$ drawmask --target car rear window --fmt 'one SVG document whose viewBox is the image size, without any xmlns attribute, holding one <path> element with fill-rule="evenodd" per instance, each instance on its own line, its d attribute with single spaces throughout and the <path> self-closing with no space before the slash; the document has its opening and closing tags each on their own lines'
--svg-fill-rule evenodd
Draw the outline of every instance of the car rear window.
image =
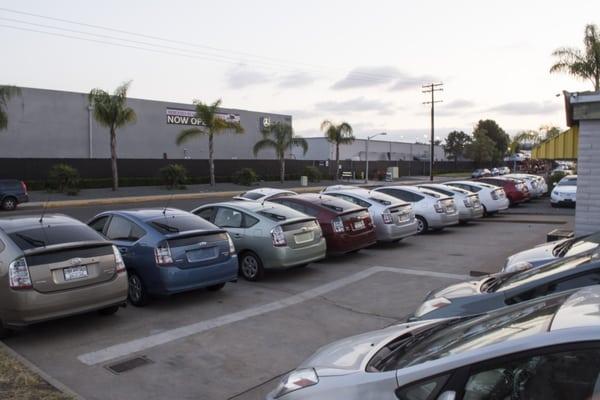
<svg viewBox="0 0 600 400">
<path fill-rule="evenodd" d="M 443 194 L 444 195 L 452 197 L 454 196 L 454 193 L 448 190 L 446 190 L 436 187 L 435 188 L 431 187 L 421 187 L 427 189 L 429 189 L 428 190 Z M 458 191 L 461 189 L 455 189 Z"/>
<path fill-rule="evenodd" d="M 276 221 L 284 221 L 287 219 L 285 215 L 279 214 L 275 212 L 265 211 L 260 211 L 257 213 L 271 220 Z"/>
<path fill-rule="evenodd" d="M 86 241 L 91 241 L 104 240 L 102 236 L 89 227 L 81 225 L 71 225 L 47 226 L 24 230 L 10 233 L 9 236 L 16 245 L 23 250 L 27 250 L 42 247 L 53 245 Z"/>
<path fill-rule="evenodd" d="M 176 233 L 197 230 L 207 230 L 216 229 L 212 225 L 201 218 L 197 216 L 171 216 L 167 215 L 166 217 L 157 219 L 150 221 L 150 225 L 161 233 L 166 234 Z"/>
<path fill-rule="evenodd" d="M 243 193 L 240 197 L 251 200 L 257 200 L 265 196 L 264 194 L 256 192 L 245 192 L 247 193 Z"/>
</svg>

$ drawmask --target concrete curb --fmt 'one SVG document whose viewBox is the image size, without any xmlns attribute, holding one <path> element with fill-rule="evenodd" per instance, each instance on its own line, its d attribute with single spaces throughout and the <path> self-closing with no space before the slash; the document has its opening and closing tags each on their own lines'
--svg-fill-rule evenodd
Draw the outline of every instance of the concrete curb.
<svg viewBox="0 0 600 400">
<path fill-rule="evenodd" d="M 0 341 L 0 348 L 18 361 L 24 365 L 34 373 L 38 375 L 49 384 L 66 395 L 78 400 L 85 400 L 85 398 L 74 391 L 63 383 L 52 377 L 21 355 L 8 346 L 2 341 Z"/>
</svg>

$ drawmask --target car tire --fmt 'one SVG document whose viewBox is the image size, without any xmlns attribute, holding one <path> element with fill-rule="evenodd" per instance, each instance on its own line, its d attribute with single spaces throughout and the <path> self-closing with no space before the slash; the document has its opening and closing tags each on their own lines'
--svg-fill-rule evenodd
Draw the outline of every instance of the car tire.
<svg viewBox="0 0 600 400">
<path fill-rule="evenodd" d="M 221 284 L 217 284 L 209 286 L 207 288 L 208 291 L 212 291 L 215 292 L 221 290 L 225 287 L 226 283 L 219 283 Z"/>
<path fill-rule="evenodd" d="M 484 205 L 482 205 L 483 211 L 483 217 L 486 217 L 490 215 L 487 210 L 486 206 Z"/>
<path fill-rule="evenodd" d="M 417 222 L 417 234 L 423 234 L 427 232 L 428 230 L 428 224 L 425 218 L 421 216 L 416 216 Z"/>
<path fill-rule="evenodd" d="M 264 275 L 264 267 L 262 262 L 260 258 L 253 252 L 248 251 L 239 256 L 239 270 L 240 274 L 243 278 L 249 281 L 257 281 L 261 279 Z"/>
<path fill-rule="evenodd" d="M 128 292 L 128 299 L 131 304 L 137 307 L 141 307 L 147 305 L 150 299 L 144 284 L 140 277 L 134 272 L 130 272 L 128 275 L 128 281 L 129 285 Z"/>
<path fill-rule="evenodd" d="M 12 211 L 16 209 L 18 203 L 16 198 L 11 196 L 8 196 L 3 199 L 1 204 L 1 208 L 6 211 Z"/>
<path fill-rule="evenodd" d="M 120 306 L 116 305 L 114 306 L 108 307 L 98 310 L 98 313 L 103 316 L 108 316 L 113 315 L 119 311 Z"/>
</svg>

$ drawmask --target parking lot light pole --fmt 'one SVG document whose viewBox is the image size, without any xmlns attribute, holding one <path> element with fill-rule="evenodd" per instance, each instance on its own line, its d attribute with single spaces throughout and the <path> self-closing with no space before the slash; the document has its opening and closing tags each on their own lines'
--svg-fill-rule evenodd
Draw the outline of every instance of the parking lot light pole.
<svg viewBox="0 0 600 400">
<path fill-rule="evenodd" d="M 388 134 L 385 132 L 381 132 L 367 137 L 366 142 L 366 151 L 365 158 L 366 162 L 365 173 L 365 183 L 368 183 L 369 171 L 369 162 L 368 155 L 369 143 L 370 139 L 371 139 L 377 136 L 383 136 Z"/>
</svg>

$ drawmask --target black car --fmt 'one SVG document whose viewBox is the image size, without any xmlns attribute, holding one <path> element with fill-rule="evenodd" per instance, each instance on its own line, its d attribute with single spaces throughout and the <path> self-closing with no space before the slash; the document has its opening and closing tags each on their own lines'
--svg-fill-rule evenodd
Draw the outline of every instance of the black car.
<svg viewBox="0 0 600 400">
<path fill-rule="evenodd" d="M 490 275 L 476 281 L 468 281 L 451 285 L 431 292 L 409 320 L 425 320 L 450 317 L 478 315 L 496 309 L 551 294 L 600 283 L 600 258 L 598 252 L 590 252 L 584 254 L 562 259 L 539 267 L 512 273 L 501 273 Z"/>
<path fill-rule="evenodd" d="M 28 197 L 27 186 L 23 181 L 15 180 L 0 180 L 0 209 L 7 210 L 14 210 L 20 202 L 21 203 L 28 202 L 29 198 Z"/>
</svg>

